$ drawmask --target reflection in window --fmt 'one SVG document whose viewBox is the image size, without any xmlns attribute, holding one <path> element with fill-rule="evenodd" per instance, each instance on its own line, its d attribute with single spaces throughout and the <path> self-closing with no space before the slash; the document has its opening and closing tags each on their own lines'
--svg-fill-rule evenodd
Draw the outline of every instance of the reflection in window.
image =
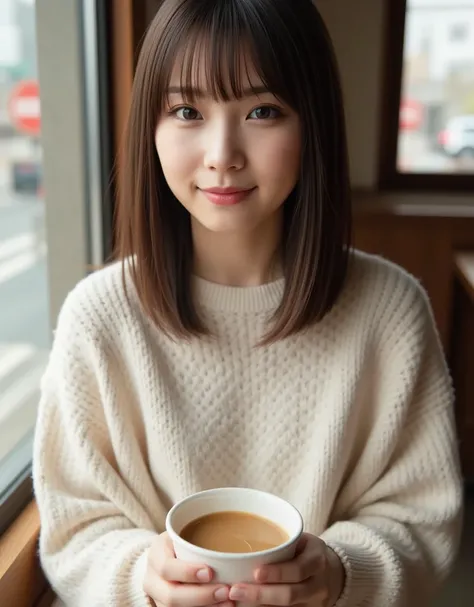
<svg viewBox="0 0 474 607">
<path fill-rule="evenodd" d="M 35 6 L 34 0 L 1 0 L 0 5 L 0 471 L 5 470 L 6 460 L 10 472 L 27 463 L 19 461 L 17 467 L 11 464 L 17 450 L 31 433 L 35 421 L 40 378 L 44 370 L 50 344 L 43 189 L 42 180 L 42 149 L 40 139 L 41 126 L 38 79 L 36 61 Z M 0 498 L 5 487 L 13 479 L 3 472 L 0 476 Z"/>
<path fill-rule="evenodd" d="M 402 95 L 400 113 L 397 167 L 399 171 L 410 173 L 459 173 L 474 172 L 474 0 L 463 0 L 459 3 L 452 0 L 407 0 Z"/>
</svg>

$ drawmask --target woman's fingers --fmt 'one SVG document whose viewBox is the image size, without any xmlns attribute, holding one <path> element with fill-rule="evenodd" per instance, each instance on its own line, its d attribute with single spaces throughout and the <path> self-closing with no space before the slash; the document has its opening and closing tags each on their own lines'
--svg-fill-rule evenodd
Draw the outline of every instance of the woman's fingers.
<svg viewBox="0 0 474 607">
<path fill-rule="evenodd" d="M 212 571 L 207 567 L 194 565 L 180 561 L 176 558 L 172 559 L 166 558 L 159 561 L 154 568 L 157 574 L 166 581 L 171 582 L 176 582 L 192 584 L 209 583 L 212 579 Z"/>
<path fill-rule="evenodd" d="M 152 545 L 149 554 L 149 561 L 151 566 L 158 576 L 169 582 L 192 583 L 208 583 L 212 581 L 213 575 L 212 569 L 204 565 L 187 563 L 176 558 L 172 542 L 168 535 L 165 533 L 160 535 Z"/>
<path fill-rule="evenodd" d="M 192 564 L 176 559 L 172 542 L 167 534 L 164 533 L 157 537 L 149 549 L 147 567 L 143 587 L 145 592 L 155 603 L 165 607 L 207 607 L 218 604 L 221 606 L 229 602 L 229 587 L 222 584 L 212 584 L 213 570 L 204 565 Z"/>
<path fill-rule="evenodd" d="M 327 592 L 325 588 L 326 584 L 321 584 L 319 577 L 315 576 L 302 583 L 291 584 L 241 585 L 235 585 L 231 587 L 230 598 L 233 601 L 238 601 L 283 607 L 293 606 L 305 602 L 310 599 L 317 598 L 319 594 L 326 596 Z"/>
<path fill-rule="evenodd" d="M 164 607 L 205 607 L 212 605 L 219 604 L 220 607 L 229 601 L 229 591 L 228 587 L 220 585 L 204 584 L 179 584 L 168 582 L 157 576 L 151 576 L 146 579 L 144 590 L 155 602 L 159 603 Z"/>
<path fill-rule="evenodd" d="M 255 582 L 262 584 L 292 584 L 302 582 L 316 575 L 319 575 L 326 567 L 327 562 L 326 553 L 326 546 L 324 542 L 313 536 L 309 539 L 305 533 L 298 547 L 297 556 L 290 561 L 282 563 L 266 565 L 256 570 L 255 575 Z"/>
</svg>

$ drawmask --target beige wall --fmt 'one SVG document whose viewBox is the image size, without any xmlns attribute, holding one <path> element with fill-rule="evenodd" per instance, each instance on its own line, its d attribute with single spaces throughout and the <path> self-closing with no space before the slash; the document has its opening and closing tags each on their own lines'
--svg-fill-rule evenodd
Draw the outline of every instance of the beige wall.
<svg viewBox="0 0 474 607">
<path fill-rule="evenodd" d="M 345 97 L 352 179 L 353 187 L 374 189 L 377 181 L 378 163 L 379 120 L 382 89 L 383 35 L 387 0 L 315 0 L 331 33 L 339 62 Z"/>
</svg>

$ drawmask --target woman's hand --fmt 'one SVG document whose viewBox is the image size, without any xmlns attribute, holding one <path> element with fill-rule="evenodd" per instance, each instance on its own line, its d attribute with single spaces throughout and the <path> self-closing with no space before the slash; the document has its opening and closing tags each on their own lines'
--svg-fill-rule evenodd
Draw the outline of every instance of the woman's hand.
<svg viewBox="0 0 474 607">
<path fill-rule="evenodd" d="M 345 576 L 343 566 L 338 556 L 319 538 L 310 534 L 303 534 L 297 549 L 295 558 L 288 562 L 263 566 L 255 572 L 255 584 L 236 584 L 231 587 L 230 599 L 263 605 L 285 607 L 310 603 L 312 607 L 332 607 L 337 601 L 341 595 L 344 587 Z"/>
<path fill-rule="evenodd" d="M 176 558 L 172 542 L 167 533 L 161 533 L 154 541 L 149 550 L 147 568 L 143 587 L 146 594 L 160 607 L 203 607 L 220 604 L 219 607 L 234 607 L 229 600 L 229 587 L 221 584 L 212 584 L 213 571 L 207 566 L 187 563 Z"/>
</svg>

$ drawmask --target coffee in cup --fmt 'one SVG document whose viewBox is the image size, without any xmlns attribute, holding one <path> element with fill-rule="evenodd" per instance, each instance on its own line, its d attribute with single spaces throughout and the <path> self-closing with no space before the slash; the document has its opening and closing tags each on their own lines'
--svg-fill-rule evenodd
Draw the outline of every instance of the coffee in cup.
<svg viewBox="0 0 474 607">
<path fill-rule="evenodd" d="M 180 533 L 180 537 L 192 544 L 204 549 L 227 553 L 253 553 L 272 549 L 283 544 L 289 540 L 289 535 L 283 528 L 268 519 L 261 516 L 245 512 L 231 511 L 223 511 L 204 515 L 188 523 Z"/>
</svg>

